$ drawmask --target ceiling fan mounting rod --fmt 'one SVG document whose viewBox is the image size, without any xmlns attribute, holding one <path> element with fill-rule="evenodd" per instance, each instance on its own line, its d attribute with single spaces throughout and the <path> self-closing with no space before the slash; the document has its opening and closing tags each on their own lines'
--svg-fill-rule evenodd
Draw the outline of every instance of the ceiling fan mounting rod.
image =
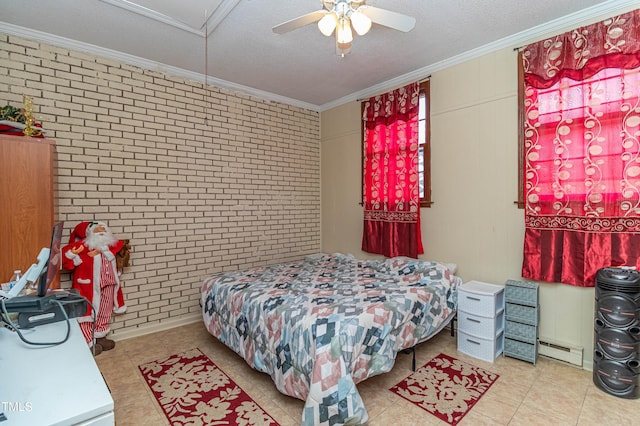
<svg viewBox="0 0 640 426">
<path fill-rule="evenodd" d="M 365 0 L 322 0 L 323 6 L 327 11 L 332 12 L 336 14 L 338 18 L 346 17 L 348 18 L 361 6 L 365 3 Z"/>
</svg>

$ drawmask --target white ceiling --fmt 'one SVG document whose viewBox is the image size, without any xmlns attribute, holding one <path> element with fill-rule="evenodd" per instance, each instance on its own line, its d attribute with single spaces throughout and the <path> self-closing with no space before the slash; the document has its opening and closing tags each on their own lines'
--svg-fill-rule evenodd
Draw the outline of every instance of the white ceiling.
<svg viewBox="0 0 640 426">
<path fill-rule="evenodd" d="M 588 21 L 640 7 L 640 0 L 368 0 L 367 4 L 416 17 L 416 28 L 406 33 L 375 25 L 366 36 L 355 36 L 351 53 L 342 58 L 335 55 L 335 39 L 321 35 L 315 23 L 279 36 L 271 31 L 272 26 L 322 8 L 321 0 L 22 0 L 0 0 L 0 32 L 33 38 L 169 72 L 181 74 L 203 81 L 205 72 L 209 83 L 321 111 L 336 105 L 418 79 L 445 67 L 482 53 L 530 41 Z M 205 46 L 208 60 L 205 66 Z"/>
</svg>

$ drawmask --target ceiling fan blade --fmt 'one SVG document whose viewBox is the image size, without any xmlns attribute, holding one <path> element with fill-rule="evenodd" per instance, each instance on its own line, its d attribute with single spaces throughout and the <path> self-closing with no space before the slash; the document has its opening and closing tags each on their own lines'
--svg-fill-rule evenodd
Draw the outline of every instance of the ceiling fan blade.
<svg viewBox="0 0 640 426">
<path fill-rule="evenodd" d="M 283 34 L 301 27 L 318 21 L 328 13 L 330 13 L 326 10 L 322 9 L 317 11 L 306 14 L 285 22 L 275 26 L 272 29 L 272 31 L 279 34 Z"/>
<path fill-rule="evenodd" d="M 383 9 L 366 5 L 362 5 L 356 10 L 370 18 L 372 22 L 397 30 L 405 32 L 409 32 L 415 27 L 416 19 L 412 17 L 398 13 Z"/>
</svg>

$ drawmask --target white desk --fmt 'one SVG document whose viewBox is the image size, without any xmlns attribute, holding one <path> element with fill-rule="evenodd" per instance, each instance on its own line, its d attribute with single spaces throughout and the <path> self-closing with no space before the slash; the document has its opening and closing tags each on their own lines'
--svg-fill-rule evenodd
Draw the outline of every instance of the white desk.
<svg viewBox="0 0 640 426">
<path fill-rule="evenodd" d="M 89 425 L 93 426 L 114 425 L 114 405 L 112 397 L 85 341 L 76 320 L 72 318 L 70 338 L 63 344 L 55 346 L 31 346 L 22 342 L 17 334 L 4 327 L 0 327 L 0 410 L 6 417 L 7 421 L 0 421 L 0 426 L 65 425 Z M 66 333 L 66 321 L 42 325 L 22 332 L 25 338 L 31 341 L 58 341 L 63 339 Z"/>
</svg>

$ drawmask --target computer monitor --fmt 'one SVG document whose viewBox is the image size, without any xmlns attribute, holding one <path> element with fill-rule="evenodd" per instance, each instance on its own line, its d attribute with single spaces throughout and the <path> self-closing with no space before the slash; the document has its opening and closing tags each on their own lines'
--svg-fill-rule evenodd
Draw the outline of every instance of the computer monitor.
<svg viewBox="0 0 640 426">
<path fill-rule="evenodd" d="M 64 223 L 63 221 L 58 221 L 53 226 L 49 256 L 46 264 L 39 276 L 37 286 L 37 296 L 42 297 L 46 295 L 48 291 L 59 288 L 59 282 L 56 278 L 58 272 L 61 268 L 61 242 Z"/>
</svg>

